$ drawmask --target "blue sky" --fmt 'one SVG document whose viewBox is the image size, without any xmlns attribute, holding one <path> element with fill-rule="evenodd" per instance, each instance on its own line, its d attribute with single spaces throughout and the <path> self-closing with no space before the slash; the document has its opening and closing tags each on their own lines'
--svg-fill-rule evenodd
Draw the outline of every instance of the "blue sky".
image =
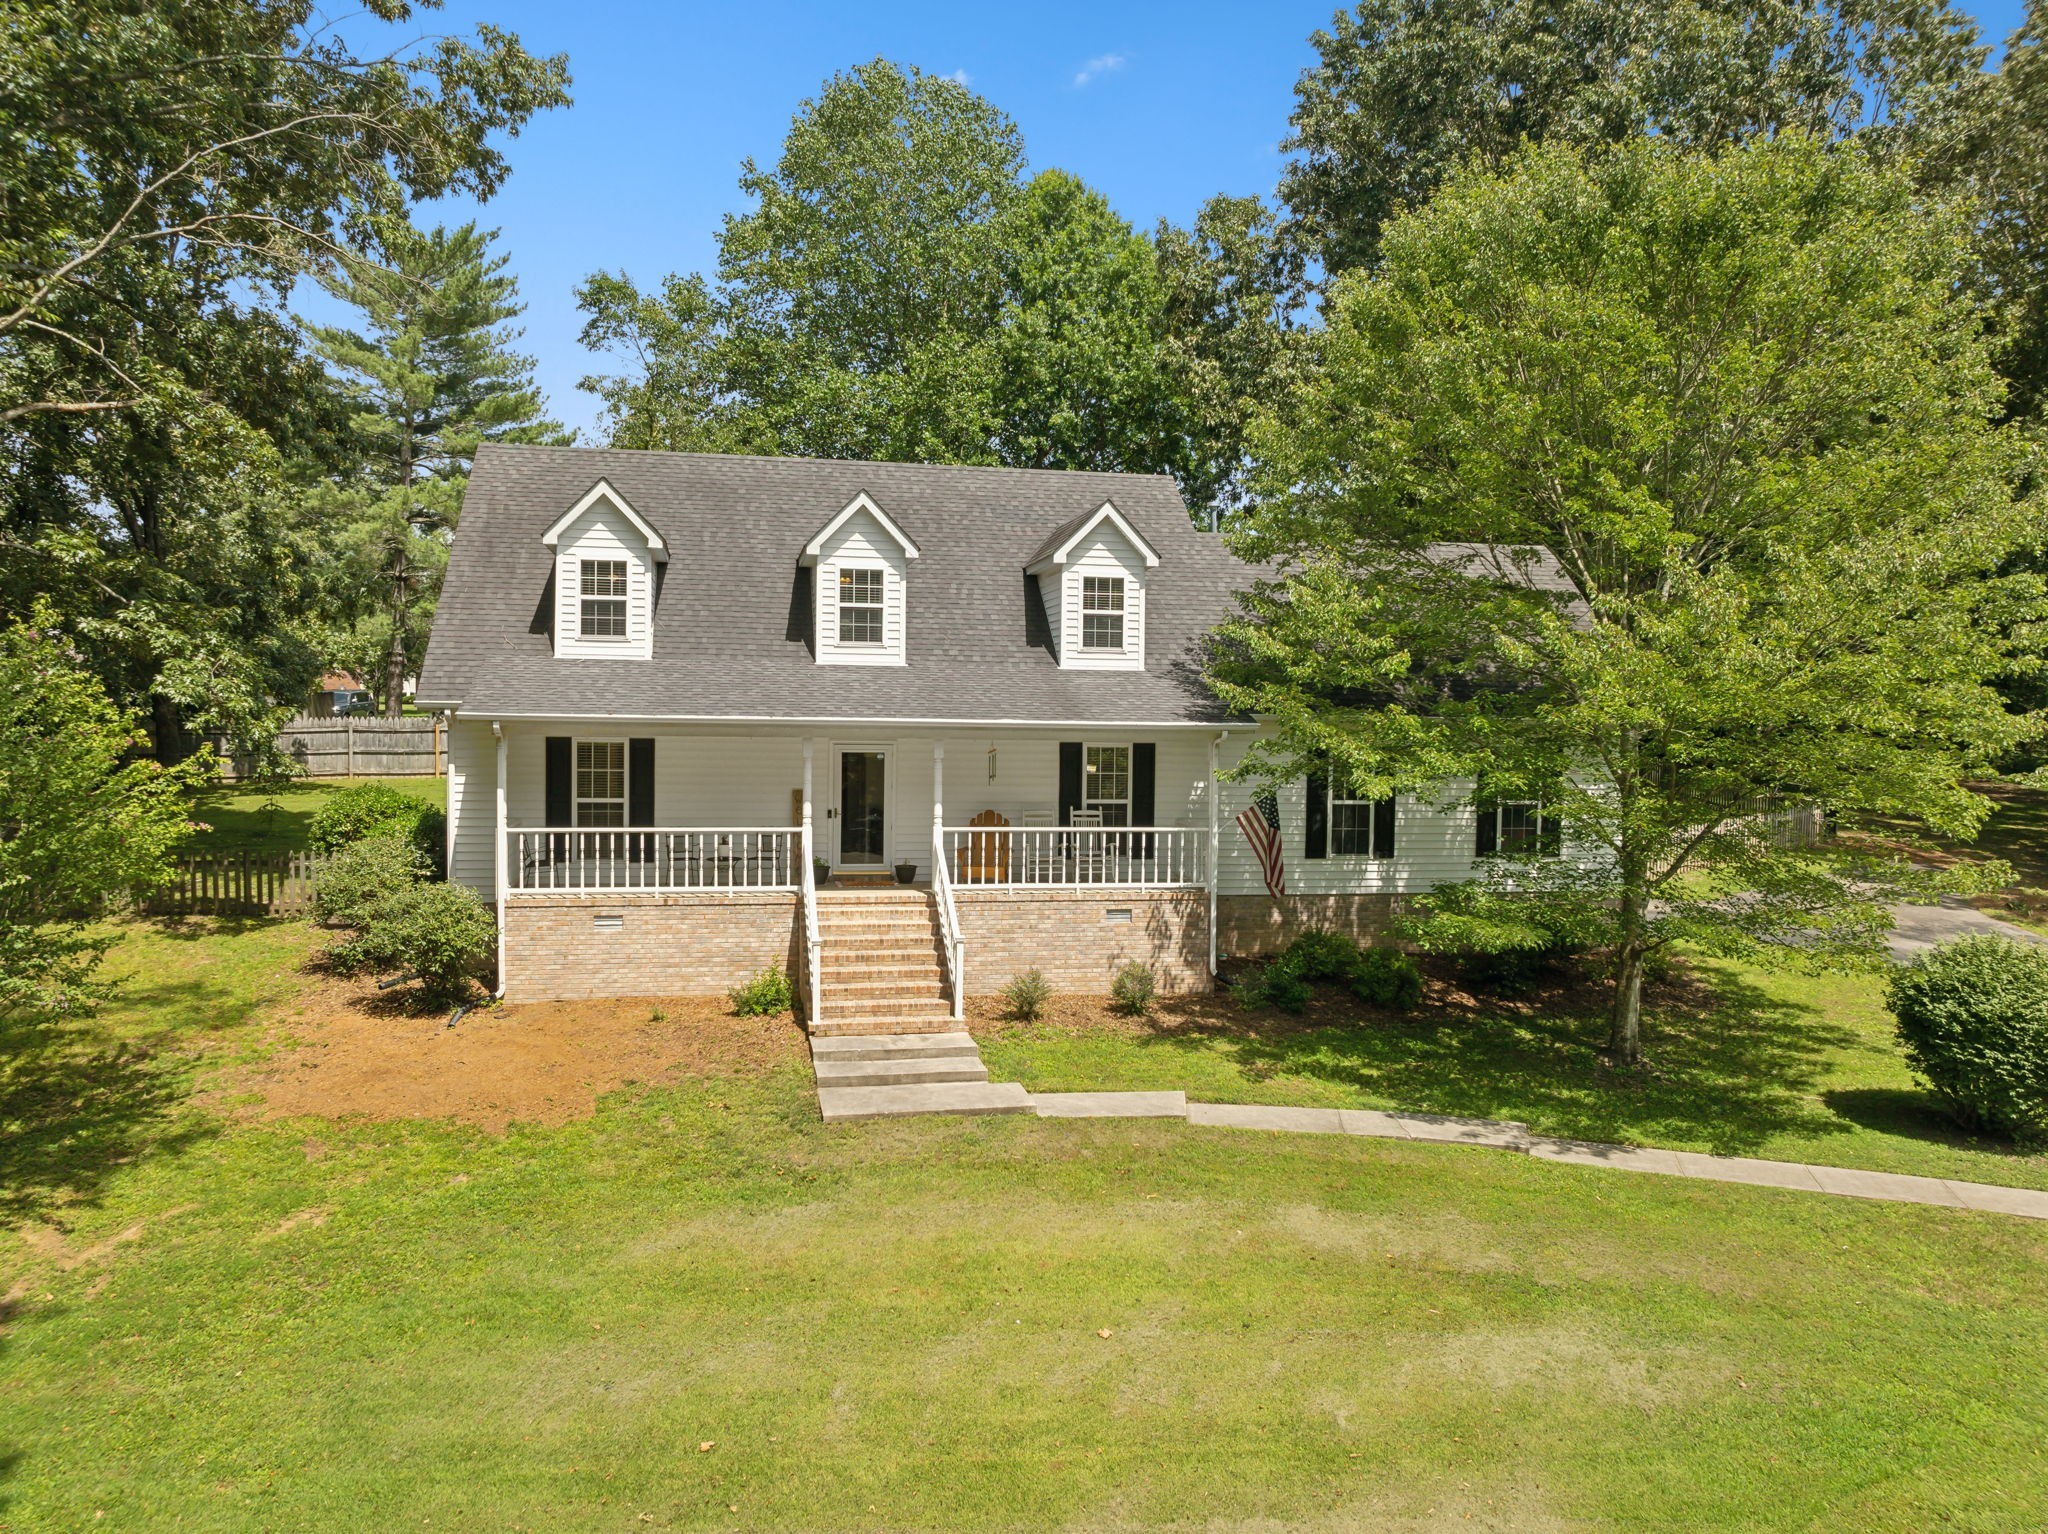
<svg viewBox="0 0 2048 1534">
<path fill-rule="evenodd" d="M 672 270 L 711 269 L 721 217 L 741 206 L 735 180 L 743 157 L 773 161 L 794 108 L 834 72 L 879 55 L 939 73 L 958 72 L 1019 124 L 1033 166 L 1067 168 L 1104 192 L 1124 216 L 1144 228 L 1162 216 L 1183 223 L 1209 194 L 1270 193 L 1278 174 L 1293 82 L 1312 57 L 1307 37 L 1333 14 L 1335 0 L 1261 0 L 1252 4 L 1118 0 L 1028 6 L 942 3 L 665 4 L 649 0 L 451 0 L 444 12 L 425 15 L 433 30 L 466 33 L 483 21 L 517 32 L 532 51 L 569 54 L 576 105 L 538 120 L 509 149 L 514 174 L 479 217 L 499 229 L 528 307 L 525 341 L 557 417 L 589 433 L 595 421 L 594 401 L 574 386 L 596 359 L 578 345 L 573 287 L 594 269 L 624 269 L 646 285 Z M 2022 0 L 1987 0 L 1966 7 L 2000 40 L 2018 23 Z"/>
</svg>

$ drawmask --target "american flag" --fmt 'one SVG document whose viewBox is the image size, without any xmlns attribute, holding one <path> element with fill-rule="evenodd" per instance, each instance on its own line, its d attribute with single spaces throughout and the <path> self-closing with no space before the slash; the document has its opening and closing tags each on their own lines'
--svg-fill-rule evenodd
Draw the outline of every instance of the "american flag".
<svg viewBox="0 0 2048 1534">
<path fill-rule="evenodd" d="M 1266 885 L 1271 895 L 1277 898 L 1286 895 L 1280 821 L 1276 794 L 1269 790 L 1256 796 L 1250 805 L 1237 818 L 1237 823 L 1261 865 Z"/>
</svg>

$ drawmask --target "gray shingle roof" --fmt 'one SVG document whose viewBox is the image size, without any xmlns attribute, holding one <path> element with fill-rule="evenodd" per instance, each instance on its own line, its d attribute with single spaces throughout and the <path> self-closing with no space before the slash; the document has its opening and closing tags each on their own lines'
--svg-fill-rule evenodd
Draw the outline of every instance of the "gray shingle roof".
<svg viewBox="0 0 2048 1534">
<path fill-rule="evenodd" d="M 472 715 L 586 717 L 1195 723 L 1226 717 L 1198 683 L 1197 647 L 1254 574 L 1191 521 L 1174 482 L 1162 476 L 487 445 L 477 454 L 417 695 Z M 654 622 L 652 661 L 554 659 L 543 602 L 553 568 L 541 534 L 600 479 L 608 480 L 660 533 L 670 552 Z M 1054 660 L 1026 563 L 1052 532 L 1094 512 L 1108 499 L 1162 556 L 1148 583 L 1145 671 L 1062 670 Z M 907 584 L 907 666 L 819 666 L 809 650 L 809 572 L 797 566 L 805 541 L 863 490 L 920 545 Z"/>
</svg>

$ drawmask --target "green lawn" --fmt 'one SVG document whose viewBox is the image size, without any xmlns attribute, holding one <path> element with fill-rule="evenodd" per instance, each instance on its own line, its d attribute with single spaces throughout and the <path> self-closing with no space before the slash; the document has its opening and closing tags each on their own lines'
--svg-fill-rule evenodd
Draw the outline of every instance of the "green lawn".
<svg viewBox="0 0 2048 1534">
<path fill-rule="evenodd" d="M 241 1123 L 188 1097 L 221 1062 L 257 1048 L 255 1019 L 289 995 L 304 928 L 200 922 L 130 930 L 119 958 L 136 987 L 100 1020 L 0 1038 L 0 1184 L 10 1205 L 0 1248 L 0 1528 L 17 1529 L 1262 1528 L 2037 1530 L 2048 1524 L 2048 1226 L 2022 1220 L 1582 1169 L 1451 1147 L 1117 1122 L 934 1120 L 825 1129 L 801 1071 L 614 1093 L 591 1121 L 497 1137 L 430 1124 Z M 1756 1002 L 1791 1086 L 1736 1094 L 1748 1121 L 1799 1124 L 1818 1082 L 1895 1091 L 1821 993 Z M 1488 1112 L 1517 1106 L 1482 1053 L 1443 1044 L 1444 1091 Z M 1595 1087 L 1562 1064 L 1515 1089 L 1600 1124 Z M 1690 1125 L 1697 1110 L 1652 1086 L 1612 1126 Z M 1152 1054 L 1259 1079 L 1218 1050 L 1155 1045 Z M 1859 1120 L 1842 1145 L 1911 1138 Z M 1339 1070 L 1300 1069 L 1293 1074 L 1332 1093 Z"/>
<path fill-rule="evenodd" d="M 312 817 L 325 800 L 342 789 L 372 783 L 388 786 L 440 808 L 446 804 L 446 779 L 441 777 L 383 777 L 364 779 L 301 779 L 278 791 L 251 789 L 234 784 L 219 784 L 201 792 L 193 817 L 209 828 L 195 835 L 188 845 L 194 851 L 299 851 L 307 847 Z"/>
<path fill-rule="evenodd" d="M 992 1009 L 975 1025 L 991 1075 L 1043 1091 L 1181 1089 L 1197 1100 L 1321 1106 L 1398 1107 L 1528 1122 L 1537 1133 L 2048 1188 L 2048 1155 L 2017 1156 L 2003 1142 L 1962 1134 L 1915 1081 L 1895 1043 L 1878 976 L 1780 976 L 1725 963 L 1698 968 L 1698 984 L 1646 1007 L 1645 1038 L 1652 1068 L 1638 1077 L 1610 1072 L 1596 1058 L 1607 1024 L 1588 995 L 1563 1010 L 1505 1004 L 1450 1021 L 1432 1013 L 1390 1018 L 1324 998 L 1306 1019 L 1238 1011 L 1225 1002 L 1165 1003 L 1149 1024 L 1092 1029 L 997 1023 Z"/>
</svg>

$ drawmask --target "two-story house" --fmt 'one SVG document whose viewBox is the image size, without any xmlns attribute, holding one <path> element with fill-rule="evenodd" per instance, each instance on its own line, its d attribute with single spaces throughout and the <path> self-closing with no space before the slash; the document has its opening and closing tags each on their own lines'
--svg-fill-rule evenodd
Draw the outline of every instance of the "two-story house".
<svg viewBox="0 0 2048 1534">
<path fill-rule="evenodd" d="M 1151 476 L 486 445 L 475 463 L 417 698 L 449 716 L 448 870 L 497 907 L 502 992 L 515 999 L 719 992 L 772 962 L 797 976 L 815 1029 L 876 1032 L 946 1027 L 966 993 L 989 993 L 1030 967 L 1064 990 L 1102 992 L 1123 960 L 1144 960 L 1167 992 L 1208 988 L 1219 954 L 1267 952 L 1310 923 L 1370 935 L 1400 896 L 1469 873 L 1475 853 L 1536 843 L 1546 832 L 1540 806 L 1355 800 L 1323 780 L 1296 781 L 1277 796 L 1283 894 L 1236 818 L 1253 802 L 1250 786 L 1218 781 L 1261 727 L 1226 712 L 1201 684 L 1201 647 L 1252 573 L 1191 519 L 1172 481 Z M 1564 582 L 1550 560 L 1532 578 Z"/>
</svg>

